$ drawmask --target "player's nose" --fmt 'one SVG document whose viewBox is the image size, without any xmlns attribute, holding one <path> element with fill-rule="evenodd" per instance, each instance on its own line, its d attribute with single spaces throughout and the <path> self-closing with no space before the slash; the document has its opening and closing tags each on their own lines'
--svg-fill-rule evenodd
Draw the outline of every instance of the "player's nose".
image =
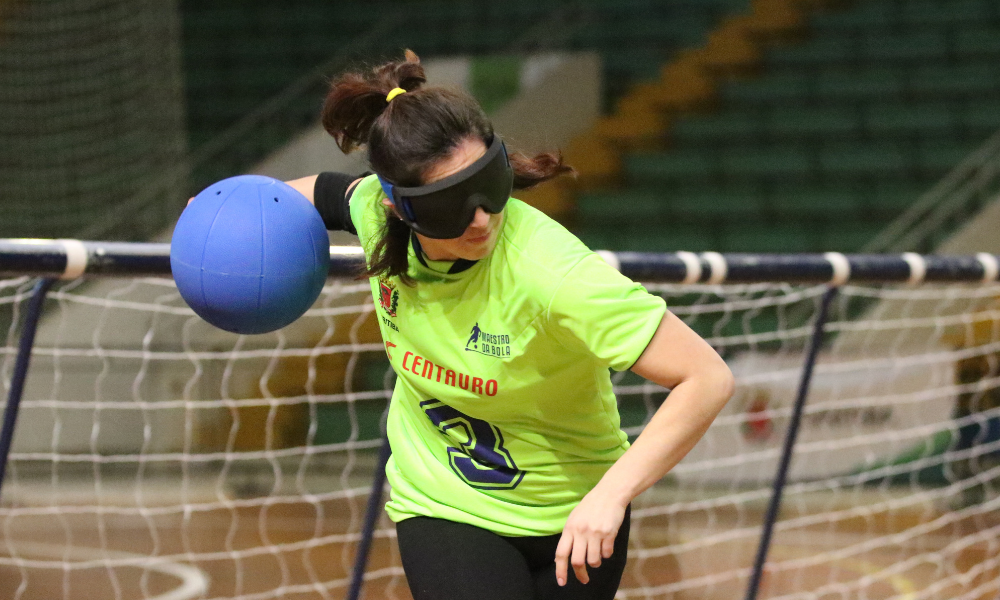
<svg viewBox="0 0 1000 600">
<path fill-rule="evenodd" d="M 481 207 L 477 207 L 473 220 L 468 227 L 475 229 L 484 230 L 489 227 L 490 217 L 490 213 L 488 213 Z"/>
</svg>

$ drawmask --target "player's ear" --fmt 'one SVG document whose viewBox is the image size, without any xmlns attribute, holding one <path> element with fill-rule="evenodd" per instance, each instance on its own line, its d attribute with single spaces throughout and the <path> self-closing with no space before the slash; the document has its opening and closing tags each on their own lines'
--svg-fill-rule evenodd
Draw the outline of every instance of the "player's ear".
<svg viewBox="0 0 1000 600">
<path fill-rule="evenodd" d="M 394 205 L 390 199 L 384 197 L 382 200 L 383 205 L 391 209 L 396 218 L 401 218 L 396 207 Z"/>
</svg>

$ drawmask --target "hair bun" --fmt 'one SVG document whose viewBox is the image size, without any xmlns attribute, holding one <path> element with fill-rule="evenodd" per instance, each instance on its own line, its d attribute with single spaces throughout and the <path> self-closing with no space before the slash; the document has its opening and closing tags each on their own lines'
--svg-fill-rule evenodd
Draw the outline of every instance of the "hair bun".
<svg viewBox="0 0 1000 600">
<path fill-rule="evenodd" d="M 365 73 L 353 72 L 344 73 L 333 81 L 325 101 L 322 116 L 323 127 L 333 137 L 343 152 L 348 153 L 367 143 L 374 122 L 388 106 L 387 97 L 396 87 L 410 93 L 419 89 L 426 80 L 423 68 L 416 53 L 408 49 L 404 53 L 404 60 L 390 62 L 376 67 Z"/>
</svg>

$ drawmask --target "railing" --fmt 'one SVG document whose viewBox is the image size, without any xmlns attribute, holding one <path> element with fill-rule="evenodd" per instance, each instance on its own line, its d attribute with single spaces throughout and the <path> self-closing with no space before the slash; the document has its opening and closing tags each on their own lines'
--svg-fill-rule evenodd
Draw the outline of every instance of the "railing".
<svg viewBox="0 0 1000 600">
<path fill-rule="evenodd" d="M 930 252 L 956 227 L 975 214 L 987 204 L 1000 197 L 1000 130 L 973 152 L 878 235 L 863 247 L 862 252 L 899 252 L 903 251 Z"/>
<path fill-rule="evenodd" d="M 602 258 L 625 275 L 637 281 L 692 284 L 697 283 L 732 283 L 770 281 L 840 285 L 850 282 L 868 283 L 975 282 L 996 282 L 1000 273 L 1000 256 L 984 253 L 973 256 L 941 256 L 910 254 L 843 254 L 835 252 L 820 254 L 727 254 L 708 252 L 697 254 L 689 252 L 661 253 L 598 251 Z M 0 239 L 0 276 L 12 277 L 21 276 L 66 279 L 82 277 L 153 276 L 170 276 L 170 245 L 165 243 L 138 243 L 65 240 Z M 354 246 L 332 246 L 329 275 L 335 277 L 354 277 L 363 263 L 361 248 Z"/>
</svg>

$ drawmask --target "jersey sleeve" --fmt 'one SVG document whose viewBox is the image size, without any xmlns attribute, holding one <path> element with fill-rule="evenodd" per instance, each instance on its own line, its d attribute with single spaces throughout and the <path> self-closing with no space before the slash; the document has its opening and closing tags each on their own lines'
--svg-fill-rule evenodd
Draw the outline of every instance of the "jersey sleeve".
<svg viewBox="0 0 1000 600">
<path fill-rule="evenodd" d="M 385 210 L 381 203 L 383 192 L 376 176 L 370 175 L 363 178 L 361 182 L 356 185 L 348 199 L 349 218 L 356 231 L 362 246 L 368 253 L 378 238 L 379 234 L 385 223 Z"/>
<path fill-rule="evenodd" d="M 626 370 L 632 366 L 645 349 L 665 314 L 666 305 L 663 299 L 649 293 L 644 287 L 621 274 L 597 255 L 590 254 L 575 265 L 563 278 L 552 297 L 547 312 L 549 330 L 564 346 L 582 352 L 589 352 L 606 365 L 618 371 Z"/>
</svg>

